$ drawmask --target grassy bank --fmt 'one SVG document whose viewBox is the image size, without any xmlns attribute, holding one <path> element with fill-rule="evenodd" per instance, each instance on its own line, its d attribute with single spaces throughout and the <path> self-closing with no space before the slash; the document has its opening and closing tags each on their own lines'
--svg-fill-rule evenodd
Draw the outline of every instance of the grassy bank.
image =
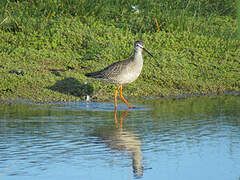
<svg viewBox="0 0 240 180">
<path fill-rule="evenodd" d="M 144 41 L 148 50 L 156 56 L 155 61 L 146 55 L 142 73 L 138 80 L 124 87 L 124 96 L 163 96 L 170 95 L 232 91 L 240 91 L 240 42 L 237 38 L 237 30 L 236 5 L 235 1 L 218 0 L 194 1 L 196 0 L 180 1 L 163 0 L 146 2 L 113 0 L 101 1 L 56 0 L 48 1 L 41 0 L 37 1 L 8 1 L 0 1 L 0 99 L 6 101 L 21 98 L 36 102 L 79 100 L 85 99 L 86 95 L 92 95 L 93 99 L 102 100 L 111 97 L 116 86 L 85 78 L 84 73 L 98 70 L 116 61 L 127 58 L 133 54 L 133 44 L 136 39 Z M 155 22 L 157 18 L 158 28 Z"/>
</svg>

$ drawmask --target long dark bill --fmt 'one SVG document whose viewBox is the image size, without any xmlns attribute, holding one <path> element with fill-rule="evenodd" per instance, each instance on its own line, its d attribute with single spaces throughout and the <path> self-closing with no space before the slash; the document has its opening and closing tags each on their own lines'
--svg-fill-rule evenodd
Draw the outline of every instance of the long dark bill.
<svg viewBox="0 0 240 180">
<path fill-rule="evenodd" d="M 141 48 L 146 52 L 147 52 L 150 56 L 154 58 L 154 56 L 148 51 L 144 48 Z"/>
</svg>

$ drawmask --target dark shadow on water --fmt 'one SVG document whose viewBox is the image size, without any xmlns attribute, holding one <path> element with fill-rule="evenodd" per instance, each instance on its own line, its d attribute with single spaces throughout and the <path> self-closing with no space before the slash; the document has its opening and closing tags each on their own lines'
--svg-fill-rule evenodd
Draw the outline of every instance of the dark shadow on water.
<svg viewBox="0 0 240 180">
<path fill-rule="evenodd" d="M 114 120 L 115 124 L 114 127 L 108 126 L 103 126 L 99 128 L 98 127 L 92 135 L 101 139 L 102 139 L 102 142 L 112 149 L 124 152 L 126 151 L 130 152 L 130 158 L 132 159 L 132 163 L 133 173 L 135 178 L 139 178 L 143 177 L 143 171 L 142 158 L 141 141 L 134 132 L 132 132 L 123 127 L 123 121 L 127 116 L 129 112 L 128 108 L 125 112 L 120 114 L 119 119 L 117 116 L 117 112 L 115 109 L 114 116 Z"/>
<path fill-rule="evenodd" d="M 80 97 L 88 95 L 91 96 L 93 92 L 93 87 L 91 85 L 81 82 L 80 82 L 76 79 L 71 77 L 67 77 L 62 80 L 58 80 L 53 86 L 47 87 L 47 88 L 52 90 L 55 91 L 69 95 L 71 95 L 75 96 Z"/>
</svg>

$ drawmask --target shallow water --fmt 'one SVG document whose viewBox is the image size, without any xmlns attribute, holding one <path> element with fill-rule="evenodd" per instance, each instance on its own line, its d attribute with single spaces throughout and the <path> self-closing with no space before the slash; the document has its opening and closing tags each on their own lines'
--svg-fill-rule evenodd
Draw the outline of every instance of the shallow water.
<svg viewBox="0 0 240 180">
<path fill-rule="evenodd" d="M 74 103 L 38 105 L 30 104 L 0 104 L 0 180 L 59 179 L 96 179 L 100 180 L 115 179 L 132 179 L 136 178 L 147 179 L 161 179 L 178 180 L 199 179 L 238 180 L 240 176 L 240 95 L 226 95 L 220 96 L 181 98 L 135 99 L 128 100 L 137 108 L 128 111 L 124 104 L 120 104 L 115 115 L 112 103 Z"/>
</svg>

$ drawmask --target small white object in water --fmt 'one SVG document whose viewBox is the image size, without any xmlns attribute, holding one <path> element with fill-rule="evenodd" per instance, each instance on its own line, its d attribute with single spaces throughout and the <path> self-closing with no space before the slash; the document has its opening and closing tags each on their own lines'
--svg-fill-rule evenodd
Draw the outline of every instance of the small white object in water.
<svg viewBox="0 0 240 180">
<path fill-rule="evenodd" d="M 88 94 L 86 97 L 86 102 L 89 102 L 90 100 L 90 96 Z M 86 80 L 84 84 L 87 84 L 88 82 Z"/>
<path fill-rule="evenodd" d="M 131 7 L 138 13 L 139 13 L 139 10 L 137 4 L 136 6 L 132 5 Z"/>
<path fill-rule="evenodd" d="M 86 102 L 89 102 L 90 100 L 90 96 L 88 94 L 86 97 Z"/>
</svg>

